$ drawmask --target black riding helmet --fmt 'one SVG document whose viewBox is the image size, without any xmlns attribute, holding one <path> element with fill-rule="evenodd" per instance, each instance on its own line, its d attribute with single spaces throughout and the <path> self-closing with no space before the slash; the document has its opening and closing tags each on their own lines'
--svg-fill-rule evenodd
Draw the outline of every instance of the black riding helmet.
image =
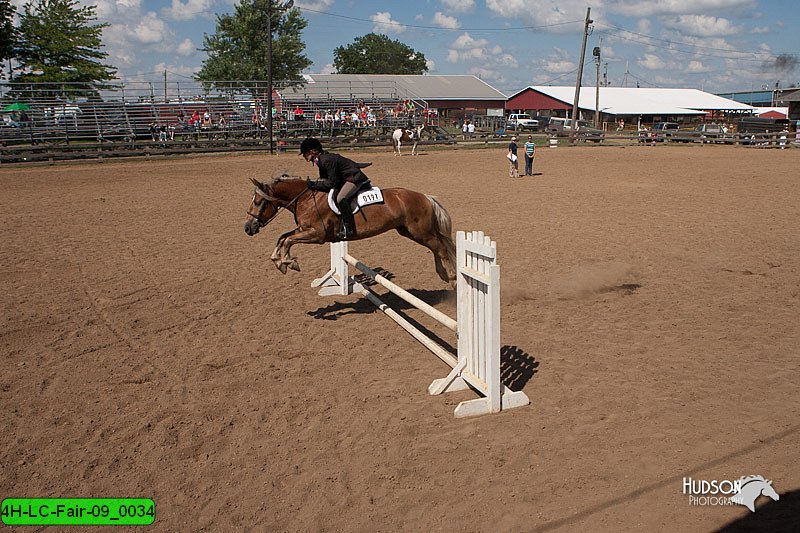
<svg viewBox="0 0 800 533">
<path fill-rule="evenodd" d="M 302 141 L 300 148 L 300 155 L 304 154 L 311 150 L 316 150 L 321 153 L 323 150 L 321 142 L 318 139 L 309 137 Z"/>
</svg>

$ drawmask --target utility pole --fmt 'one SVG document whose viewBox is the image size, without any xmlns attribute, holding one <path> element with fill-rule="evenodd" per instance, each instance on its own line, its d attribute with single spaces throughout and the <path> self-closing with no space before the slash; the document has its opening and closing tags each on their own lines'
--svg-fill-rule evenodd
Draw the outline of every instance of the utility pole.
<svg viewBox="0 0 800 533">
<path fill-rule="evenodd" d="M 270 155 L 274 155 L 273 130 L 272 103 L 273 82 L 272 77 L 273 48 L 272 29 L 272 10 L 273 0 L 268 0 L 267 19 L 268 52 L 267 65 L 267 90 L 268 94 L 267 101 L 267 130 L 269 142 Z"/>
<path fill-rule="evenodd" d="M 627 83 L 628 81 L 629 68 L 628 67 L 628 62 L 626 59 L 626 67 L 624 79 L 624 87 L 628 87 Z"/>
<path fill-rule="evenodd" d="M 604 62 L 603 82 L 603 86 L 605 87 L 609 86 L 608 77 L 607 78 L 608 66 L 608 62 Z"/>
<path fill-rule="evenodd" d="M 585 51 L 589 28 L 589 26 L 593 21 L 589 18 L 591 8 L 588 6 L 583 34 L 581 51 L 578 70 L 572 114 L 572 127 L 571 142 L 574 143 L 575 141 L 577 130 L 577 123 L 579 112 L 579 97 L 582 77 Z"/>
<path fill-rule="evenodd" d="M 595 113 L 595 128 L 600 129 L 599 114 L 600 107 L 599 106 L 600 70 L 601 58 L 602 36 L 601 34 L 599 41 L 599 46 L 595 47 L 593 51 L 593 55 L 595 59 L 596 67 L 596 90 Z"/>
<path fill-rule="evenodd" d="M 164 102 L 168 104 L 168 100 L 167 81 L 167 71 L 165 68 L 164 73 Z"/>
</svg>

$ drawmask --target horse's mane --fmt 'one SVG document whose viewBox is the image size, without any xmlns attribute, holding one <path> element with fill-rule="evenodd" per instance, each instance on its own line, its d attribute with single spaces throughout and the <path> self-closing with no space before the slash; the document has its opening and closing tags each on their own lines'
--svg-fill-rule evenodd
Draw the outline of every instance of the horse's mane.
<svg viewBox="0 0 800 533">
<path fill-rule="evenodd" d="M 759 475 L 752 475 L 748 476 L 744 476 L 739 479 L 741 486 L 743 486 L 753 481 L 757 481 L 768 482 L 763 476 Z"/>
<path fill-rule="evenodd" d="M 269 180 L 264 183 L 264 185 L 269 186 L 273 186 L 278 183 L 292 181 L 297 181 L 303 179 L 297 176 L 293 176 L 289 175 L 287 170 L 280 170 L 274 174 Z"/>
</svg>

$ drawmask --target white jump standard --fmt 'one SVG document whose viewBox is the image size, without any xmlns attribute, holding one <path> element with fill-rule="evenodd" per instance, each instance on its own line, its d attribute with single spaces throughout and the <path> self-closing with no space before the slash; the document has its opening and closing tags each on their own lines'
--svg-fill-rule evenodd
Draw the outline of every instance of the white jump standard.
<svg viewBox="0 0 800 533">
<path fill-rule="evenodd" d="M 495 412 L 529 404 L 529 398 L 521 391 L 512 391 L 500 381 L 500 330 L 499 267 L 496 263 L 496 243 L 481 232 L 466 233 L 459 230 L 456 241 L 457 261 L 457 320 L 454 320 L 385 278 L 348 254 L 347 242 L 331 243 L 331 268 L 327 274 L 312 283 L 312 287 L 320 287 L 319 295 L 347 295 L 357 292 L 363 295 L 453 369 L 445 378 L 434 380 L 428 388 L 430 394 L 435 395 L 450 391 L 463 390 L 470 387 L 482 394 L 482 398 L 461 402 L 455 409 L 455 417 L 465 417 Z M 458 357 L 455 357 L 378 298 L 371 290 L 354 281 L 347 270 L 349 266 L 354 267 L 394 294 L 456 333 Z"/>
</svg>

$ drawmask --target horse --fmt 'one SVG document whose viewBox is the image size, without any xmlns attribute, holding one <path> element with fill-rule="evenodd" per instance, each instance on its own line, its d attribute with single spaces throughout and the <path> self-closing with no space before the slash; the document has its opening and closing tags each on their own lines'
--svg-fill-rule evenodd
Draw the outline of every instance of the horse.
<svg viewBox="0 0 800 533">
<path fill-rule="evenodd" d="M 392 135 L 393 145 L 397 155 L 402 155 L 400 149 L 402 142 L 413 143 L 412 151 L 412 155 L 416 155 L 415 151 L 418 143 L 421 138 L 421 133 L 425 126 L 424 123 L 412 129 L 399 128 L 395 129 Z"/>
<path fill-rule="evenodd" d="M 766 479 L 759 475 L 741 477 L 739 481 L 740 488 L 738 493 L 729 499 L 734 503 L 746 506 L 751 512 L 755 512 L 755 500 L 761 495 L 769 497 L 775 501 L 779 501 L 779 495 L 772 486 L 772 481 Z"/>
<path fill-rule="evenodd" d="M 304 179 L 283 174 L 263 183 L 250 177 L 255 189 L 244 226 L 245 233 L 253 237 L 283 209 L 293 213 L 297 227 L 280 235 L 270 258 L 281 273 L 285 274 L 288 268 L 299 271 L 299 262 L 291 254 L 291 247 L 296 244 L 322 244 L 336 241 L 335 234 L 341 226 L 341 219 L 328 208 L 327 193 L 311 190 Z M 451 236 L 452 226 L 450 215 L 435 197 L 403 188 L 387 188 L 381 190 L 385 202 L 362 207 L 355 215 L 356 229 L 354 240 L 366 239 L 394 229 L 401 235 L 427 248 L 433 253 L 436 271 L 441 279 L 452 286 L 456 279 L 455 256 L 455 245 Z"/>
</svg>

